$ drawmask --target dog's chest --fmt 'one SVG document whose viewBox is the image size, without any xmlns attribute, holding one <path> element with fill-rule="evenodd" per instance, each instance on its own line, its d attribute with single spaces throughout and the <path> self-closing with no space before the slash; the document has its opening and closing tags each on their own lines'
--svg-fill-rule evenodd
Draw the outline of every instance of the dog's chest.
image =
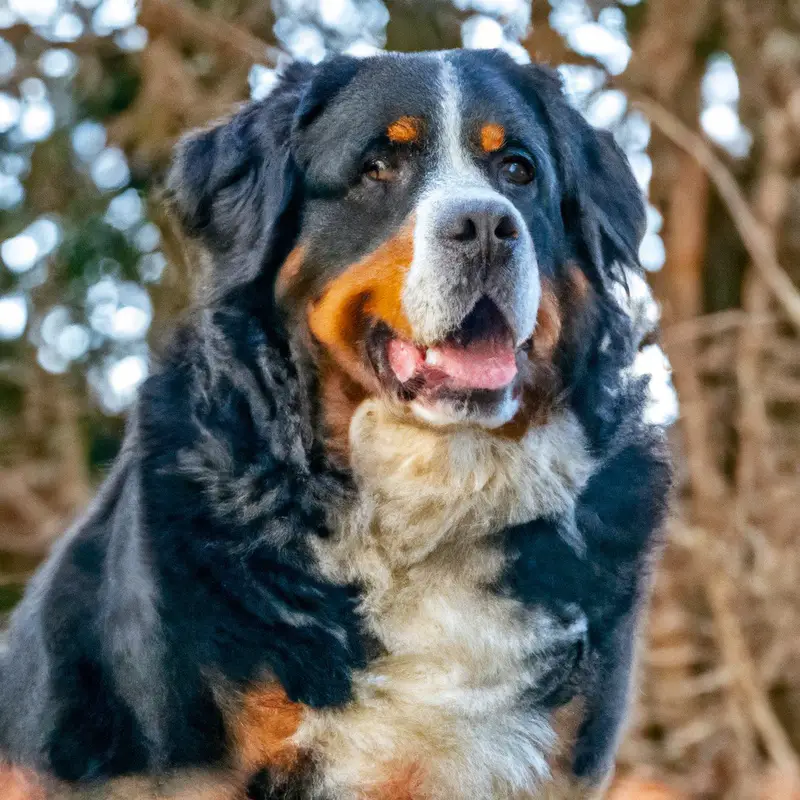
<svg viewBox="0 0 800 800">
<path fill-rule="evenodd" d="M 356 412 L 351 429 L 352 460 L 360 488 L 358 503 L 334 521 L 337 534 L 317 552 L 324 572 L 332 578 L 360 583 L 364 588 L 362 610 L 366 624 L 385 652 L 355 677 L 355 699 L 342 711 L 309 713 L 297 737 L 321 757 L 327 790 L 337 797 L 364 797 L 367 790 L 382 798 L 394 780 L 411 782 L 415 796 L 437 798 L 517 797 L 541 779 L 554 738 L 547 719 L 524 701 L 541 673 L 542 659 L 536 657 L 551 643 L 552 621 L 541 610 L 528 608 L 494 589 L 507 565 L 508 555 L 493 535 L 508 526 L 538 517 L 569 513 L 590 469 L 580 426 L 567 414 L 513 442 L 483 431 L 437 431 L 396 416 L 376 401 L 368 401 Z"/>
</svg>

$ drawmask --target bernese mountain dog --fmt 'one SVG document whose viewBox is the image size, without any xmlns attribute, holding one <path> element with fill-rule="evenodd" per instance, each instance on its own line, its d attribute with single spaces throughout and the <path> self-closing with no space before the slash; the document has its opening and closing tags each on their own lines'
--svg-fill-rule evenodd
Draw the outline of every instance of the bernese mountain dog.
<svg viewBox="0 0 800 800">
<path fill-rule="evenodd" d="M 671 485 L 662 404 L 667 368 L 654 340 L 659 315 L 636 263 L 646 212 L 630 167 L 609 133 L 592 129 L 566 101 L 555 73 L 490 50 L 332 59 L 287 67 L 272 94 L 178 144 L 167 194 L 208 275 L 203 306 L 188 318 L 140 391 L 116 465 L 87 514 L 58 543 L 13 617 L 8 649 L 0 662 L 0 750 L 7 761 L 53 781 L 52 797 L 304 798 L 322 800 L 514 800 L 595 796 L 609 777 L 627 707 L 637 636 Z"/>
</svg>

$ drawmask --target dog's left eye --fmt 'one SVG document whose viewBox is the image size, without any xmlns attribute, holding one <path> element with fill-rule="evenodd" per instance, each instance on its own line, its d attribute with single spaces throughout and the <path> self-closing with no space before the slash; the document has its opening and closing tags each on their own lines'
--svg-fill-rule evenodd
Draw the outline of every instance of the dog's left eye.
<svg viewBox="0 0 800 800">
<path fill-rule="evenodd" d="M 373 181 L 385 182 L 393 180 L 397 171 L 385 159 L 374 159 L 367 162 L 363 168 L 363 175 L 367 178 Z"/>
<path fill-rule="evenodd" d="M 500 175 L 506 181 L 518 185 L 523 185 L 531 183 L 535 176 L 535 168 L 531 161 L 520 155 L 515 155 L 507 157 L 503 160 L 500 166 Z"/>
</svg>

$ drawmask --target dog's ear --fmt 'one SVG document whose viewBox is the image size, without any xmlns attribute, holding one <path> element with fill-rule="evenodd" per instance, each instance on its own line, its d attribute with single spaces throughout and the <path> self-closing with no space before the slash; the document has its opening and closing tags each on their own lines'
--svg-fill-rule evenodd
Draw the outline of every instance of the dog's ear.
<svg viewBox="0 0 800 800">
<path fill-rule="evenodd" d="M 627 158 L 609 131 L 593 129 L 576 113 L 584 127 L 574 194 L 584 236 L 584 241 L 595 264 L 635 266 L 639 264 L 639 248 L 646 229 L 646 214 L 642 192 L 636 181 Z M 570 210 L 567 203 L 563 212 L 568 215 Z"/>
<path fill-rule="evenodd" d="M 569 246 L 578 251 L 577 255 L 588 256 L 601 278 L 620 265 L 632 267 L 639 265 L 638 250 L 645 232 L 646 218 L 643 196 L 625 154 L 608 131 L 592 128 L 578 111 L 569 105 L 563 93 L 560 78 L 552 70 L 539 66 L 527 67 L 529 80 L 539 101 L 541 110 L 549 122 L 563 187 L 562 213 Z"/>
<path fill-rule="evenodd" d="M 244 285 L 277 268 L 296 233 L 293 221 L 298 215 L 289 214 L 299 182 L 291 150 L 291 135 L 295 115 L 316 70 L 309 64 L 296 64 L 288 69 L 271 95 L 263 100 L 247 104 L 227 120 L 186 136 L 177 145 L 167 181 L 167 196 L 174 212 L 188 236 L 199 241 L 210 254 L 214 267 L 213 288 L 222 294 L 232 287 Z"/>
</svg>

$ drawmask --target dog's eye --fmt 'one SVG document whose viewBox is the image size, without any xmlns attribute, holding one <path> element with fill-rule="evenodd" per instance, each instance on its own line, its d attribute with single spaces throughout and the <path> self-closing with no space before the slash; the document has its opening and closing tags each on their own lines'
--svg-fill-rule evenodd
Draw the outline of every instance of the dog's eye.
<svg viewBox="0 0 800 800">
<path fill-rule="evenodd" d="M 364 166 L 363 173 L 365 177 L 373 181 L 385 182 L 393 180 L 396 175 L 396 170 L 386 161 L 382 159 L 369 160 Z"/>
<path fill-rule="evenodd" d="M 507 157 L 503 160 L 500 166 L 500 175 L 507 182 L 518 185 L 524 185 L 532 182 L 535 175 L 535 168 L 531 161 L 520 155 L 515 155 Z"/>
</svg>

